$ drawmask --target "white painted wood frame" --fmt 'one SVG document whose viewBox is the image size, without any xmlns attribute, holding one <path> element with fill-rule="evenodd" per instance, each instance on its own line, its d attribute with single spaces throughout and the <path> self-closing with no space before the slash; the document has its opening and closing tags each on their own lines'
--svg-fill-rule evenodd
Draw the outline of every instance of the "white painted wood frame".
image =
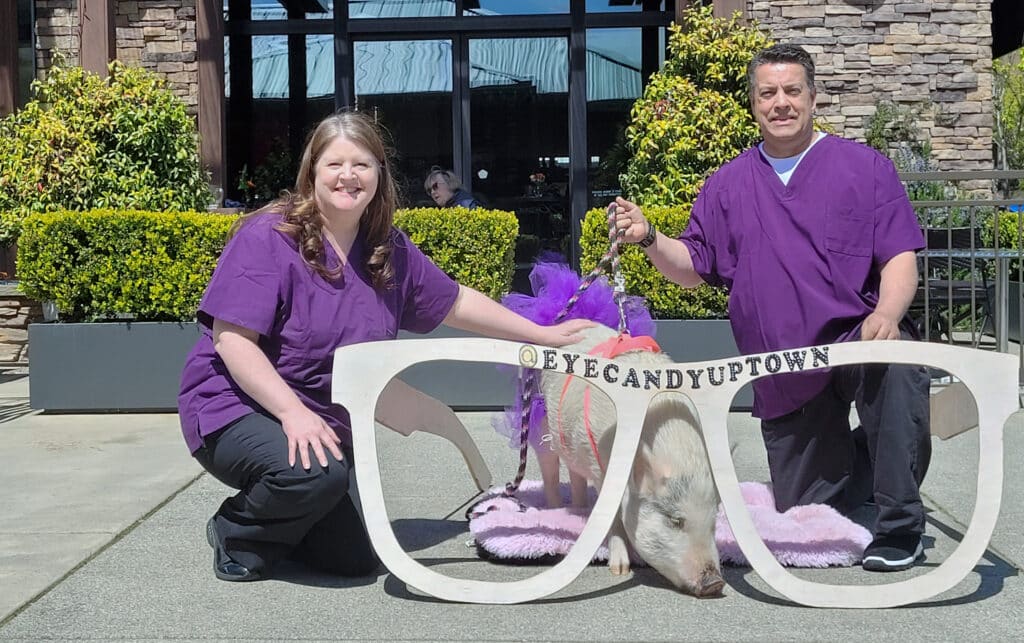
<svg viewBox="0 0 1024 643">
<path fill-rule="evenodd" d="M 923 601 L 953 587 L 970 572 L 985 551 L 998 516 L 1003 482 L 1003 424 L 1019 408 L 1016 358 L 1010 355 L 931 343 L 897 341 L 845 343 L 688 364 L 656 365 L 660 371 L 715 368 L 728 375 L 720 385 L 693 388 L 687 380 L 674 390 L 688 395 L 697 410 L 717 487 L 736 540 L 755 572 L 781 595 L 805 606 L 854 608 L 884 608 Z M 470 338 L 370 342 L 339 348 L 334 355 L 333 401 L 346 406 L 352 418 L 355 465 L 369 535 L 384 566 L 411 586 L 444 600 L 472 603 L 506 604 L 530 601 L 555 593 L 573 581 L 589 563 L 607 533 L 623 495 L 641 431 L 643 412 L 664 387 L 632 387 L 600 376 L 621 368 L 612 361 L 563 350 L 508 341 Z M 974 514 L 963 540 L 946 560 L 926 573 L 884 584 L 834 585 L 800 579 L 778 563 L 757 534 L 741 493 L 728 441 L 727 422 L 729 404 L 741 386 L 773 372 L 789 372 L 783 353 L 803 350 L 808 358 L 798 370 L 862 363 L 899 363 L 924 365 L 954 373 L 977 401 L 980 450 Z M 400 548 L 386 511 L 378 464 L 374 422 L 376 403 L 396 374 L 415 364 L 436 360 L 475 361 L 560 371 L 567 362 L 564 356 L 575 357 L 579 366 L 589 361 L 596 376 L 586 378 L 612 399 L 618 411 L 618 427 L 601 492 L 586 525 L 570 553 L 562 561 L 528 579 L 498 582 L 450 578 L 419 563 Z"/>
</svg>

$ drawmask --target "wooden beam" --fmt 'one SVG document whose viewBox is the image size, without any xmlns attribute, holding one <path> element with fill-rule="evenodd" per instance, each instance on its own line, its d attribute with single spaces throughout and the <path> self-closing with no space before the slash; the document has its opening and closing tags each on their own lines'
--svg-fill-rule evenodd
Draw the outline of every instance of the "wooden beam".
<svg viewBox="0 0 1024 643">
<path fill-rule="evenodd" d="M 685 10 L 689 8 L 690 0 L 676 0 L 675 5 L 675 24 L 682 24 L 683 20 L 682 15 Z"/>
<path fill-rule="evenodd" d="M 17 108 L 19 80 L 17 0 L 0 0 L 0 118 L 10 114 Z"/>
<path fill-rule="evenodd" d="M 80 61 L 83 69 L 96 73 L 103 77 L 107 76 L 109 63 L 116 58 L 114 0 L 79 0 L 81 34 L 80 41 Z"/>
<path fill-rule="evenodd" d="M 740 11 L 743 20 L 745 23 L 748 17 L 747 12 L 747 0 L 713 0 L 713 13 L 715 17 L 724 18 L 730 18 L 735 11 Z"/>
<path fill-rule="evenodd" d="M 200 141 L 200 153 L 202 162 L 211 174 L 211 186 L 226 188 L 225 149 L 224 30 L 222 2 L 215 0 L 196 0 L 196 27 L 198 74 L 198 122 Z"/>
</svg>

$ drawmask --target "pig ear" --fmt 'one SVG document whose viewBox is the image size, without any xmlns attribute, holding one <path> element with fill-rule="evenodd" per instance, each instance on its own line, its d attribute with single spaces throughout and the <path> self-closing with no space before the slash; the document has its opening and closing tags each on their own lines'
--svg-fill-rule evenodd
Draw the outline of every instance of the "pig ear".
<svg viewBox="0 0 1024 643">
<path fill-rule="evenodd" d="M 652 490 L 653 478 L 651 471 L 651 467 L 652 455 L 650 447 L 641 441 L 635 458 L 631 474 L 633 486 L 643 495 L 650 494 Z"/>
<path fill-rule="evenodd" d="M 632 478 L 634 486 L 642 495 L 656 495 L 664 486 L 667 480 L 671 475 L 671 467 L 654 455 L 649 445 L 641 443 L 633 465 Z"/>
</svg>

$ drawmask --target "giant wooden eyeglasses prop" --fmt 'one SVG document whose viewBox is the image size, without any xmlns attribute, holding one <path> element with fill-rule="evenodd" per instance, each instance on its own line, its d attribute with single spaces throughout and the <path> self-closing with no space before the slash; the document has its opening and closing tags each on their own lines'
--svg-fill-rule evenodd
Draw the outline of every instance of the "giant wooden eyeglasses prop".
<svg viewBox="0 0 1024 643">
<path fill-rule="evenodd" d="M 607 533 L 622 499 L 638 445 L 645 412 L 654 397 L 670 389 L 687 395 L 696 409 L 720 499 L 737 542 L 755 572 L 783 596 L 803 605 L 826 607 L 879 608 L 919 602 L 947 590 L 966 577 L 984 553 L 994 528 L 1000 506 L 1003 474 L 1003 425 L 1019 407 L 1016 357 L 939 344 L 898 341 L 851 342 L 698 363 L 663 365 L 632 374 L 630 366 L 596 357 L 541 346 L 490 339 L 460 338 L 371 342 L 339 348 L 334 355 L 333 401 L 346 407 L 351 415 L 355 468 L 369 535 L 383 564 L 400 579 L 426 593 L 445 600 L 475 603 L 518 603 L 544 597 L 565 587 L 587 567 Z M 730 402 L 742 386 L 762 376 L 851 365 L 876 363 L 922 365 L 957 375 L 957 389 L 974 394 L 979 432 L 979 455 L 975 510 L 964 538 L 944 562 L 926 573 L 887 584 L 858 586 L 820 583 L 799 578 L 780 565 L 758 535 L 743 500 L 729 445 L 727 422 Z M 410 366 L 435 360 L 490 363 L 553 371 L 581 377 L 612 399 L 617 412 L 617 430 L 600 493 L 575 546 L 560 562 L 530 578 L 503 582 L 458 579 L 440 574 L 414 560 L 400 546 L 386 511 L 377 453 L 374 419 L 405 434 L 420 430 L 445 435 L 460 447 L 480 488 L 489 484 L 489 473 L 459 419 L 445 405 L 403 384 L 394 377 Z"/>
</svg>

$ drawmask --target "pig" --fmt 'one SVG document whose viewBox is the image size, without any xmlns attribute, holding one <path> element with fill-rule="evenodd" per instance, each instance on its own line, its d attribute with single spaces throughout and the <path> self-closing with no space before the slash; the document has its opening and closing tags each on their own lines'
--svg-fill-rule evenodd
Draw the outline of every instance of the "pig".
<svg viewBox="0 0 1024 643">
<path fill-rule="evenodd" d="M 624 498 L 608 537 L 610 571 L 616 575 L 630 572 L 629 544 L 640 557 L 676 587 L 697 597 L 719 596 L 724 586 L 714 534 L 718 499 L 701 433 L 686 396 L 668 391 L 654 398 L 644 420 L 641 437 Z M 547 409 L 541 446 L 535 449 L 549 507 L 562 506 L 559 484 L 560 461 L 569 469 L 572 505 L 585 508 L 587 482 L 592 482 L 599 491 L 603 475 L 601 464 L 608 462 L 616 427 L 615 414 L 610 399 L 594 386 L 586 386 L 581 378 L 575 379 L 562 394 L 567 376 L 547 370 L 541 376 L 540 387 Z M 617 332 L 602 325 L 584 330 L 584 340 L 563 349 L 585 355 L 601 343 L 616 336 Z M 668 355 L 635 349 L 615 357 L 616 361 L 646 365 L 672 362 Z M 601 462 L 594 453 L 584 420 L 584 388 L 589 388 L 589 424 Z"/>
</svg>

